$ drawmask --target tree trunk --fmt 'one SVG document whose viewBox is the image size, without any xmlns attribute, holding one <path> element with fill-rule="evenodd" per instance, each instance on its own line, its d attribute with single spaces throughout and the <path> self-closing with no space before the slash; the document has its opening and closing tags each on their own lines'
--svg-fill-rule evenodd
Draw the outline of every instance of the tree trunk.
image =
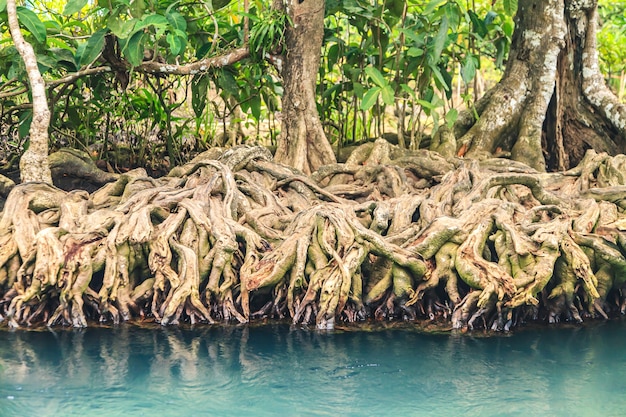
<svg viewBox="0 0 626 417">
<path fill-rule="evenodd" d="M 287 52 L 284 59 L 284 65 L 281 72 L 284 86 L 284 93 L 282 105 L 282 129 L 279 137 L 275 160 L 298 169 L 308 174 L 323 165 L 336 162 L 335 156 L 322 127 L 317 109 L 315 90 L 323 38 L 325 4 L 323 0 L 290 0 L 282 2 L 275 2 L 275 7 L 282 7 L 289 15 L 293 24 L 287 27 L 286 34 L 286 46 Z"/>
<path fill-rule="evenodd" d="M 470 157 L 480 157 L 487 154 L 510 152 L 512 158 L 525 163 L 541 171 L 547 169 L 567 169 L 579 163 L 588 148 L 612 154 L 625 152 L 624 131 L 626 124 L 626 108 L 607 88 L 598 66 L 596 45 L 597 1 L 548 0 L 520 0 L 516 20 L 516 28 L 505 73 L 500 83 L 476 104 L 480 119 L 475 122 L 469 113 L 460 117 L 455 127 L 459 145 L 458 154 Z"/>
<path fill-rule="evenodd" d="M 29 146 L 20 161 L 20 173 L 22 182 L 44 182 L 52 185 L 51 173 L 48 162 L 48 132 L 50 117 L 50 113 L 47 102 L 45 88 L 45 83 L 37 65 L 36 57 L 33 48 L 24 38 L 21 33 L 17 16 L 15 0 L 7 0 L 7 11 L 9 27 L 15 46 L 24 62 L 28 76 L 32 94 L 33 114 L 30 130 Z"/>
</svg>

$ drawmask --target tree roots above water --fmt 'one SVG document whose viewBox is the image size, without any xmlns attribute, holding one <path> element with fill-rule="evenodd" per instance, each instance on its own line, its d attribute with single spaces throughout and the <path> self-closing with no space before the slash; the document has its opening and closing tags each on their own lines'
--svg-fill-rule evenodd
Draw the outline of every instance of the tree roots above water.
<svg viewBox="0 0 626 417">
<path fill-rule="evenodd" d="M 579 166 L 564 173 L 542 173 L 510 160 L 446 160 L 430 152 L 399 153 L 382 140 L 358 148 L 345 164 L 326 165 L 309 177 L 274 162 L 265 148 L 239 147 L 224 151 L 213 150 L 160 179 L 149 178 L 142 170 L 129 171 L 91 194 L 84 191 L 66 192 L 46 184 L 30 183 L 16 186 L 10 193 L 0 218 L 0 325 L 27 326 L 34 324 L 85 326 L 91 321 L 118 322 L 141 319 L 167 324 L 225 321 L 243 322 L 263 318 L 277 318 L 331 329 L 337 321 L 429 319 L 459 328 L 504 330 L 528 320 L 576 321 L 626 312 L 625 284 L 626 280 L 626 183 L 625 156 L 611 157 L 589 151 Z"/>
</svg>

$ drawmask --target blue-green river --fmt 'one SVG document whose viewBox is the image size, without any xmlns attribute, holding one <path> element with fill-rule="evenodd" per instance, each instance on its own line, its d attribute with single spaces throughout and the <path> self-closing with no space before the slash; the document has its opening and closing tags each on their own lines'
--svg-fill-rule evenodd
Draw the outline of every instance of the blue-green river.
<svg viewBox="0 0 626 417">
<path fill-rule="evenodd" d="M 213 327 L 189 329 L 162 328 L 148 329 L 132 326 L 36 332 L 0 331 L 0 416 L 436 416 L 626 416 L 626 321 L 617 321 L 585 326 L 518 330 L 511 334 L 486 338 L 476 335 L 426 334 L 408 329 L 321 332 L 286 326 L 244 327 Z"/>
</svg>

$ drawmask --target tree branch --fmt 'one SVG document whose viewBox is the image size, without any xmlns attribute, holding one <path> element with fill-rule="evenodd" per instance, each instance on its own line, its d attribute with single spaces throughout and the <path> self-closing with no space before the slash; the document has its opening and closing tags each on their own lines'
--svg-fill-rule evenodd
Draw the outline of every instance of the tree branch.
<svg viewBox="0 0 626 417">
<path fill-rule="evenodd" d="M 233 50 L 225 54 L 182 65 L 162 63 L 154 61 L 147 61 L 134 68 L 135 71 L 145 73 L 156 73 L 176 75 L 192 75 L 205 72 L 212 68 L 220 68 L 226 66 L 231 65 L 248 57 L 250 53 L 248 47 L 244 46 Z"/>
<path fill-rule="evenodd" d="M 205 72 L 212 68 L 219 68 L 233 64 L 249 56 L 249 48 L 247 46 L 235 49 L 225 54 L 185 64 L 173 64 L 161 63 L 154 61 L 147 61 L 132 70 L 142 73 L 155 74 L 188 75 Z M 59 79 L 48 81 L 46 85 L 49 87 L 55 87 L 62 84 L 72 83 L 77 79 L 82 77 L 110 71 L 114 70 L 109 66 L 99 66 L 101 67 L 89 68 L 71 73 Z M 128 66 L 129 71 L 132 68 Z"/>
<path fill-rule="evenodd" d="M 30 130 L 30 146 L 20 159 L 20 175 L 23 182 L 37 181 L 52 184 L 51 174 L 48 163 L 48 130 L 50 119 L 50 113 L 46 97 L 45 82 L 38 67 L 34 50 L 31 44 L 26 42 L 20 30 L 15 0 L 7 0 L 6 8 L 10 33 L 17 50 L 24 62 L 32 94 L 33 114 Z"/>
<path fill-rule="evenodd" d="M 0 99 L 3 99 L 16 96 L 24 93 L 28 92 L 28 88 L 27 87 L 23 87 L 21 88 L 16 89 L 6 92 L 0 93 Z"/>
<path fill-rule="evenodd" d="M 62 84 L 68 84 L 73 82 L 79 78 L 84 76 L 93 75 L 104 72 L 109 72 L 112 70 L 110 66 L 100 66 L 102 67 L 89 68 L 72 73 L 69 74 L 59 79 L 46 82 L 47 87 L 55 87 Z"/>
</svg>

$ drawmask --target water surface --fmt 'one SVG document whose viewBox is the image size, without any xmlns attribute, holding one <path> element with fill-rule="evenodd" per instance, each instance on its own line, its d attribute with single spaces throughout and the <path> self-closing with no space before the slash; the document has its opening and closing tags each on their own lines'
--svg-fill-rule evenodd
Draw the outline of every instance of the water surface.
<svg viewBox="0 0 626 417">
<path fill-rule="evenodd" d="M 88 329 L 80 331 L 0 332 L 0 416 L 362 416 L 626 416 L 626 322 L 610 322 L 585 327 L 553 328 L 518 331 L 511 335 L 486 338 L 466 335 L 431 335 L 405 329 L 383 330 L 374 332 L 338 331 L 327 333 L 281 326 L 186 329 L 146 329 L 130 326 Z"/>
</svg>

